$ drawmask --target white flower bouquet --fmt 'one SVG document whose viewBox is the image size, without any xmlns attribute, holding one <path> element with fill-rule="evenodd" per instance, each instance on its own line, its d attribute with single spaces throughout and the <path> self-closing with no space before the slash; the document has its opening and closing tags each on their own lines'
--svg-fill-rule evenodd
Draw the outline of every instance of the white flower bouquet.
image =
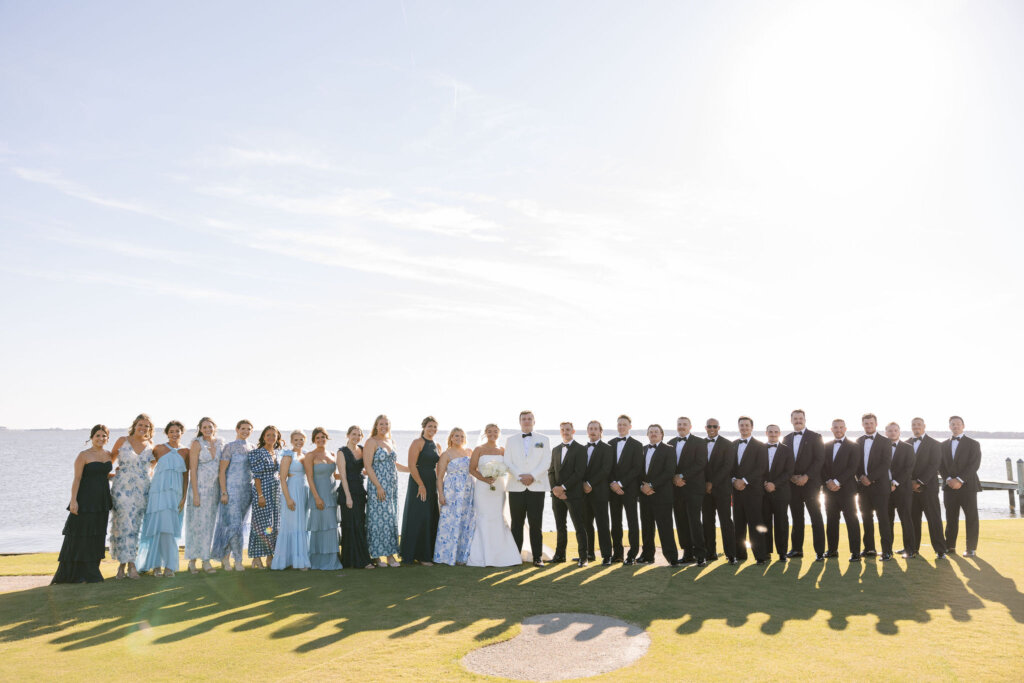
<svg viewBox="0 0 1024 683">
<path fill-rule="evenodd" d="M 509 471 L 507 465 L 503 462 L 499 460 L 494 460 L 484 463 L 479 469 L 481 475 L 486 478 L 497 478 L 505 476 Z M 490 486 L 490 490 L 496 490 L 493 482 Z"/>
</svg>

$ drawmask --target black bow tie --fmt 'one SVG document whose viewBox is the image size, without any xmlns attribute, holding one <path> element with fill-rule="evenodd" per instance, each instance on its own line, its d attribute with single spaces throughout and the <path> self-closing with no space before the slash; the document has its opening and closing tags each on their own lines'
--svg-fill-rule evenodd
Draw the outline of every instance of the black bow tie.
<svg viewBox="0 0 1024 683">
<path fill-rule="evenodd" d="M 710 438 L 709 437 L 708 442 L 713 444 L 716 442 L 716 438 Z"/>
<path fill-rule="evenodd" d="M 805 431 L 801 430 L 794 433 L 794 436 L 797 435 L 803 436 Z"/>
<path fill-rule="evenodd" d="M 688 437 L 679 437 L 679 442 L 683 442 L 684 443 L 686 442 Z"/>
<path fill-rule="evenodd" d="M 569 443 L 562 443 L 561 445 L 563 449 L 567 449 L 571 444 L 571 442 Z"/>
<path fill-rule="evenodd" d="M 589 444 L 588 442 L 588 447 L 596 447 L 596 446 L 598 442 L 590 442 Z"/>
<path fill-rule="evenodd" d="M 524 438 L 527 438 L 532 437 L 532 432 L 530 433 L 526 433 L 522 434 L 523 439 Z"/>
<path fill-rule="evenodd" d="M 658 445 L 654 444 L 649 444 L 645 447 L 648 449 L 656 449 Z"/>
<path fill-rule="evenodd" d="M 922 437 L 913 437 L 910 439 L 911 443 L 922 440 Z"/>
<path fill-rule="evenodd" d="M 951 438 L 953 439 L 951 440 L 959 442 L 960 441 L 962 437 L 960 436 L 956 436 Z"/>
<path fill-rule="evenodd" d="M 740 439 L 738 443 L 746 444 L 748 443 L 748 439 Z"/>
<path fill-rule="evenodd" d="M 779 444 L 775 443 L 769 443 L 768 446 L 768 448 L 777 448 Z"/>
<path fill-rule="evenodd" d="M 875 437 L 875 435 L 865 435 L 864 439 L 873 440 Z"/>
</svg>

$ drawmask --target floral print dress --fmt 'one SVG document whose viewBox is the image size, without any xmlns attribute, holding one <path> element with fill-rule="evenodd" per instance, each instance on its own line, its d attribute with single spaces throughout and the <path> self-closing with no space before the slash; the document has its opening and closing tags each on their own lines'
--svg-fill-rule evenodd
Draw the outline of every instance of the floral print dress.
<svg viewBox="0 0 1024 683">
<path fill-rule="evenodd" d="M 150 486 L 150 465 L 154 459 L 152 445 L 148 446 L 140 453 L 135 452 L 127 438 L 118 453 L 116 473 L 111 484 L 111 493 L 113 504 L 109 537 L 110 552 L 113 559 L 120 563 L 135 563 L 139 550 L 141 528 L 147 505 Z"/>
</svg>

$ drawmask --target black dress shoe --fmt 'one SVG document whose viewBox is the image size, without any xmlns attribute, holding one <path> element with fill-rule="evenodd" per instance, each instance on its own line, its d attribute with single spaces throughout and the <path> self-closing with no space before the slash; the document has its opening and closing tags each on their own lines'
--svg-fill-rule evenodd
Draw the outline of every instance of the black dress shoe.
<svg viewBox="0 0 1024 683">
<path fill-rule="evenodd" d="M 905 559 L 913 559 L 917 557 L 916 553 L 912 552 L 905 552 L 900 555 Z"/>
<path fill-rule="evenodd" d="M 610 566 L 614 563 L 613 562 L 612 558 L 606 557 L 604 559 L 603 557 L 602 562 L 601 561 L 602 566 Z"/>
<path fill-rule="evenodd" d="M 720 558 L 719 554 L 715 553 L 712 553 L 707 556 L 706 560 L 710 562 L 711 561 L 716 561 Z"/>
<path fill-rule="evenodd" d="M 567 560 L 564 556 L 556 555 L 549 560 L 549 563 L 563 563 Z"/>
<path fill-rule="evenodd" d="M 789 558 L 794 558 L 803 557 L 802 551 L 790 550 L 785 556 Z"/>
<path fill-rule="evenodd" d="M 763 565 L 767 565 L 769 561 L 767 560 L 758 560 L 755 564 L 759 566 Z"/>
<path fill-rule="evenodd" d="M 815 561 L 818 562 L 822 562 L 826 559 L 824 554 L 820 554 L 816 556 Z"/>
<path fill-rule="evenodd" d="M 707 560 L 702 559 L 697 561 L 696 566 L 699 567 L 704 567 L 708 564 Z"/>
<path fill-rule="evenodd" d="M 849 562 L 860 562 L 861 560 L 861 555 L 857 553 L 853 553 L 850 558 Z"/>
<path fill-rule="evenodd" d="M 681 559 L 681 563 L 686 564 L 691 564 L 696 562 L 696 559 L 692 556 L 684 555 Z"/>
<path fill-rule="evenodd" d="M 907 551 L 906 549 L 899 549 L 894 552 L 894 554 L 903 555 L 908 552 Z"/>
<path fill-rule="evenodd" d="M 963 557 L 976 557 L 976 551 L 972 550 L 967 550 L 963 553 Z"/>
<path fill-rule="evenodd" d="M 669 562 L 669 565 L 673 567 L 682 566 L 686 564 L 681 560 L 677 559 Z"/>
<path fill-rule="evenodd" d="M 838 551 L 832 550 L 833 551 L 828 551 L 825 553 L 825 557 L 828 558 L 838 558 L 839 556 Z"/>
<path fill-rule="evenodd" d="M 784 555 L 779 555 L 777 561 L 779 563 L 783 563 L 787 562 L 787 557 Z"/>
<path fill-rule="evenodd" d="M 892 555 L 888 553 L 883 553 L 881 556 L 881 561 L 888 561 L 893 559 Z"/>
<path fill-rule="evenodd" d="M 748 560 L 748 556 L 738 556 L 734 559 L 736 559 L 738 563 L 744 563 Z"/>
<path fill-rule="evenodd" d="M 739 564 L 739 560 L 735 558 L 729 558 L 728 560 L 728 564 L 734 566 Z"/>
<path fill-rule="evenodd" d="M 870 557 L 876 557 L 878 553 L 874 550 L 866 550 L 861 553 L 861 557 L 867 558 Z"/>
<path fill-rule="evenodd" d="M 628 558 L 624 560 L 623 559 L 622 564 L 625 566 L 631 566 L 635 564 L 636 563 L 634 559 L 628 559 Z"/>
<path fill-rule="evenodd" d="M 546 566 L 546 563 L 542 560 L 536 560 L 533 562 L 533 566 L 542 568 L 542 567 Z"/>
<path fill-rule="evenodd" d="M 595 562 L 596 560 L 596 556 L 592 554 L 588 554 L 587 559 L 588 562 Z"/>
<path fill-rule="evenodd" d="M 623 556 L 613 555 L 611 558 L 611 562 L 616 563 L 621 563 L 625 560 Z"/>
<path fill-rule="evenodd" d="M 586 567 L 588 564 L 587 560 L 583 559 L 579 559 L 581 560 L 577 560 L 577 566 L 580 568 Z"/>
<path fill-rule="evenodd" d="M 635 560 L 635 564 L 640 565 L 645 565 L 652 564 L 653 562 L 654 561 L 643 557 L 641 557 Z"/>
<path fill-rule="evenodd" d="M 936 559 L 938 560 L 947 559 L 946 557 L 946 553 L 941 552 L 937 554 Z"/>
</svg>

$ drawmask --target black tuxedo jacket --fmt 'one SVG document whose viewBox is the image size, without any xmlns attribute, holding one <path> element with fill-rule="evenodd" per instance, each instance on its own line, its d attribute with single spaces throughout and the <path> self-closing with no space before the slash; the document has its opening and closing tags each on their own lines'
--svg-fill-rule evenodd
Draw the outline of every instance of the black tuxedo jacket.
<svg viewBox="0 0 1024 683">
<path fill-rule="evenodd" d="M 851 492 L 855 490 L 858 469 L 861 458 L 860 445 L 844 437 L 833 461 L 832 453 L 834 449 L 835 439 L 824 444 L 824 459 L 821 476 L 824 482 L 834 479 L 840 484 L 840 492 Z"/>
<path fill-rule="evenodd" d="M 715 442 L 710 454 L 707 458 L 707 464 L 705 470 L 705 483 L 712 483 L 712 495 L 730 495 L 733 490 L 731 482 L 736 462 L 736 454 L 732 442 L 721 436 L 716 438 Z M 704 445 L 705 453 L 707 453 L 707 439 Z"/>
<path fill-rule="evenodd" d="M 609 482 L 618 481 L 626 495 L 638 496 L 641 476 L 643 472 L 644 462 L 643 444 L 635 438 L 628 436 L 620 458 L 616 461 L 618 441 L 623 440 L 620 436 L 612 439 L 610 443 L 612 466 Z"/>
<path fill-rule="evenodd" d="M 588 482 L 592 488 L 591 494 L 587 494 L 591 501 L 607 501 L 610 494 L 609 485 L 609 475 L 611 474 L 614 457 L 614 453 L 606 442 L 598 441 L 594 448 L 585 472 L 584 481 Z M 589 444 L 583 444 L 584 459 L 589 446 Z"/>
<path fill-rule="evenodd" d="M 765 481 L 775 484 L 775 491 L 773 495 L 778 499 L 787 500 L 791 499 L 791 485 L 790 478 L 794 475 L 795 459 L 792 449 L 784 443 L 780 443 L 776 448 L 776 452 L 774 458 L 767 457 L 770 452 L 769 446 L 765 444 L 766 460 L 772 460 L 769 467 L 766 461 Z"/>
<path fill-rule="evenodd" d="M 568 449 L 564 458 L 562 456 L 562 442 L 552 448 L 551 463 L 548 470 L 549 482 L 552 488 L 559 486 L 563 486 L 569 499 L 583 498 L 583 483 L 586 470 L 586 449 L 580 444 L 574 440 L 568 445 Z"/>
<path fill-rule="evenodd" d="M 687 484 L 683 490 L 694 494 L 698 493 L 703 495 L 705 487 L 705 473 L 707 465 L 707 450 L 706 441 L 702 438 L 691 434 L 687 438 L 686 443 L 682 448 L 678 464 L 675 469 L 675 474 L 681 475 Z M 672 449 L 674 458 L 677 443 L 682 439 L 678 436 L 669 441 L 669 445 Z"/>
<path fill-rule="evenodd" d="M 857 474 L 858 479 L 865 474 L 872 484 L 879 481 L 883 481 L 888 485 L 891 460 L 891 442 L 883 435 L 876 432 L 869 452 L 868 467 L 865 473 L 863 453 L 863 444 L 867 437 L 863 435 L 857 439 L 857 461 L 858 465 Z"/>
<path fill-rule="evenodd" d="M 977 492 L 981 490 L 979 477 L 977 473 L 980 466 L 981 456 L 980 444 L 975 440 L 964 435 L 961 439 L 954 459 L 952 454 L 951 439 L 944 441 L 940 444 L 940 456 L 939 471 L 943 481 L 949 478 L 960 478 L 964 483 L 964 487 L 969 491 Z"/>
<path fill-rule="evenodd" d="M 940 443 L 926 433 L 920 440 L 917 450 L 912 478 L 924 487 L 936 486 L 938 481 L 938 472 L 940 456 Z M 913 438 L 907 441 L 913 449 Z"/>
<path fill-rule="evenodd" d="M 734 464 L 732 478 L 746 480 L 748 486 L 763 494 L 763 483 L 765 474 L 768 469 L 768 463 L 767 450 L 764 443 L 751 436 L 741 460 L 739 456 L 739 450 L 740 440 L 733 442 L 732 451 Z"/>
<path fill-rule="evenodd" d="M 897 491 L 903 491 L 910 490 L 915 464 L 915 456 L 912 445 L 902 441 L 897 441 L 895 450 L 892 453 L 892 457 L 890 468 L 892 480 L 898 483 Z"/>
<path fill-rule="evenodd" d="M 675 454 L 673 448 L 662 442 L 655 448 L 649 467 L 646 466 L 646 460 L 648 445 L 644 446 L 641 464 L 644 468 L 640 481 L 650 483 L 654 490 L 654 494 L 650 496 L 655 504 L 671 506 L 673 501 L 673 486 L 672 481 L 675 471 Z M 646 496 L 641 492 L 641 497 Z"/>
<path fill-rule="evenodd" d="M 809 477 L 804 487 L 816 489 L 820 487 L 822 483 L 821 471 L 823 466 L 825 453 L 821 434 L 805 428 L 798 452 L 794 450 L 794 475 L 805 475 Z M 784 436 L 783 443 L 792 450 L 795 439 L 795 432 Z"/>
</svg>

